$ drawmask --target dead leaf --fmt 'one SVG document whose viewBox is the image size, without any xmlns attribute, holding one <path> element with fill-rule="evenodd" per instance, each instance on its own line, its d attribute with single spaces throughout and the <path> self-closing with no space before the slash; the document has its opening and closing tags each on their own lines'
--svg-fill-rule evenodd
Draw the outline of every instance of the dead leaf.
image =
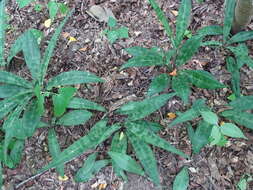
<svg viewBox="0 0 253 190">
<path fill-rule="evenodd" d="M 68 44 L 70 44 L 72 42 L 76 42 L 77 40 L 77 39 L 71 36 L 69 36 Z"/>
<path fill-rule="evenodd" d="M 174 69 L 173 71 L 168 74 L 171 76 L 176 76 L 177 74 L 177 69 Z"/>
<path fill-rule="evenodd" d="M 174 16 L 178 16 L 178 11 L 174 10 L 171 10 L 171 11 Z"/>
<path fill-rule="evenodd" d="M 48 28 L 51 26 L 51 19 L 47 19 L 44 23 L 45 27 Z"/>
<path fill-rule="evenodd" d="M 100 184 L 98 189 L 101 190 L 105 189 L 107 186 L 107 184 L 105 183 L 101 184 Z"/>
<path fill-rule="evenodd" d="M 67 181 L 69 179 L 68 176 L 64 175 L 65 176 L 58 176 L 58 180 L 61 181 Z"/>
<path fill-rule="evenodd" d="M 64 38 L 67 38 L 71 35 L 67 32 L 63 32 L 62 35 Z"/>
<path fill-rule="evenodd" d="M 176 114 L 172 112 L 171 112 L 167 113 L 167 115 L 168 119 L 172 120 L 172 119 L 176 118 Z"/>
<path fill-rule="evenodd" d="M 110 9 L 105 7 L 103 7 L 99 5 L 93 5 L 93 7 L 92 5 L 88 11 L 86 11 L 88 15 L 89 14 L 92 17 L 100 22 L 108 22 L 109 18 L 110 17 L 114 17 L 112 18 L 116 19 L 114 15 Z"/>
</svg>

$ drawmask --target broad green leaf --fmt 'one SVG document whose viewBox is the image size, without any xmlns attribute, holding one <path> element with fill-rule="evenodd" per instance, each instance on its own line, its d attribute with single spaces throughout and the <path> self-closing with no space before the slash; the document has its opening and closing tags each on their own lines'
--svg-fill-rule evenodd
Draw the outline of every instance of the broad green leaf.
<svg viewBox="0 0 253 190">
<path fill-rule="evenodd" d="M 222 134 L 230 137 L 237 138 L 242 138 L 247 139 L 239 127 L 238 127 L 232 123 L 224 123 L 226 124 L 221 125 L 220 129 Z"/>
<path fill-rule="evenodd" d="M 166 64 L 168 68 L 172 70 L 171 64 L 171 60 L 176 53 L 176 51 L 177 50 L 173 49 L 171 50 L 170 50 L 166 52 L 165 53 L 165 64 Z"/>
<path fill-rule="evenodd" d="M 72 111 L 71 111 L 63 115 L 56 123 L 57 125 L 70 126 L 78 125 L 83 124 L 91 118 L 92 115 L 93 114 L 85 110 L 74 110 Z"/>
<path fill-rule="evenodd" d="M 158 171 L 157 164 L 154 154 L 152 150 L 149 146 L 149 145 L 144 142 L 136 137 L 135 135 L 130 132 L 127 133 L 128 138 L 129 138 L 134 150 L 137 157 L 140 161 L 145 171 L 153 182 L 157 185 L 160 186 L 160 179 Z"/>
<path fill-rule="evenodd" d="M 9 72 L 4 71 L 0 71 L 0 83 L 15 85 L 27 88 L 32 88 L 32 84 L 26 80 L 20 77 Z"/>
<path fill-rule="evenodd" d="M 110 151 L 115 152 L 123 153 L 126 154 L 127 146 L 127 140 L 126 136 L 122 131 L 121 133 L 117 132 L 113 137 L 111 145 Z M 114 160 L 112 160 L 112 166 L 114 171 L 117 176 L 122 178 L 125 181 L 127 181 L 127 177 L 122 169 L 116 164 Z"/>
<path fill-rule="evenodd" d="M 225 43 L 228 39 L 231 29 L 231 28 L 233 21 L 234 17 L 234 13 L 236 2 L 236 0 L 226 0 L 225 3 L 225 13 L 224 18 L 223 35 L 223 40 Z"/>
<path fill-rule="evenodd" d="M 206 41 L 201 43 L 201 46 L 220 46 L 220 48 L 223 44 L 221 42 L 212 40 L 210 41 Z"/>
<path fill-rule="evenodd" d="M 164 61 L 162 56 L 158 53 L 152 53 L 154 54 L 145 55 L 147 54 L 138 56 L 132 58 L 125 64 L 120 68 L 122 70 L 131 67 L 142 67 L 153 66 L 164 65 Z"/>
<path fill-rule="evenodd" d="M 164 90 L 169 86 L 170 82 L 170 78 L 167 73 L 162 73 L 164 74 L 161 74 L 155 77 L 152 81 L 149 87 L 147 94 L 147 96 L 151 96 L 158 93 L 162 92 Z"/>
<path fill-rule="evenodd" d="M 164 94 L 145 99 L 141 101 L 131 102 L 124 105 L 120 108 L 119 107 L 118 113 L 126 115 L 128 115 L 128 119 L 131 120 L 136 120 L 141 119 L 145 117 L 154 112 L 164 105 L 167 101 L 175 95 L 175 93 L 171 93 L 169 94 Z"/>
<path fill-rule="evenodd" d="M 50 130 L 49 128 L 48 135 L 48 144 L 49 152 L 52 158 L 53 159 L 57 159 L 58 156 L 61 152 L 60 145 L 59 145 L 55 131 L 52 127 Z M 57 173 L 61 176 L 64 176 L 64 164 L 57 166 L 56 169 Z"/>
<path fill-rule="evenodd" d="M 70 101 L 67 107 L 69 108 L 76 109 L 87 109 L 100 111 L 104 112 L 106 111 L 105 108 L 98 104 L 94 102 L 81 98 L 73 97 Z"/>
<path fill-rule="evenodd" d="M 2 66 L 6 64 L 4 56 L 5 39 L 5 32 L 7 24 L 6 21 L 6 15 L 5 11 L 6 5 L 5 7 L 6 1 L 7 0 L 1 0 L 0 3 L 0 66 Z M 1 177 L 1 172 L 0 175 Z M 1 184 L 0 186 L 1 188 Z"/>
<path fill-rule="evenodd" d="M 41 75 L 40 66 L 41 68 L 41 61 L 40 50 L 38 45 L 37 40 L 34 36 L 31 31 L 28 30 L 24 35 L 22 41 L 23 39 L 22 45 L 22 49 L 24 56 L 26 64 L 28 67 L 31 73 L 33 79 L 36 81 L 40 79 Z"/>
<path fill-rule="evenodd" d="M 148 0 L 148 1 L 151 5 L 155 12 L 158 18 L 162 24 L 165 30 L 167 35 L 170 39 L 172 43 L 173 47 L 177 47 L 175 45 L 175 40 L 174 40 L 172 31 L 167 19 L 165 15 L 157 3 L 156 0 Z"/>
<path fill-rule="evenodd" d="M 94 167 L 96 158 L 97 157 L 97 153 L 92 153 L 94 154 L 89 155 L 85 162 L 84 163 L 84 164 L 77 172 L 74 178 L 76 182 L 85 182 L 92 178 L 93 176 L 92 172 L 93 172 Z"/>
<path fill-rule="evenodd" d="M 48 45 L 45 51 L 45 53 L 43 57 L 41 66 L 40 70 L 41 74 L 41 78 L 40 83 L 42 84 L 47 71 L 48 65 L 53 54 L 54 49 L 56 45 L 56 43 L 59 37 L 62 30 L 62 29 L 66 23 L 69 17 L 73 14 L 74 10 L 75 9 L 71 10 L 60 24 L 56 30 L 55 31 L 51 39 L 50 40 Z"/>
<path fill-rule="evenodd" d="M 188 78 L 190 83 L 191 83 L 195 86 L 199 88 L 211 89 L 224 88 L 225 86 L 214 78 L 209 72 L 201 70 L 185 70 L 183 71 L 187 76 Z"/>
<path fill-rule="evenodd" d="M 231 73 L 232 77 L 231 82 L 233 93 L 234 93 L 236 97 L 240 97 L 241 94 L 240 89 L 240 75 L 239 68 L 233 57 L 230 57 L 230 56 L 226 58 L 227 68 L 227 70 Z"/>
<path fill-rule="evenodd" d="M 190 96 L 191 91 L 187 77 L 186 78 L 183 74 L 179 74 L 179 75 L 173 77 L 172 80 L 172 88 L 176 93 L 176 95 L 180 97 L 184 103 L 184 104 L 188 104 L 189 94 Z"/>
<path fill-rule="evenodd" d="M 199 36 L 193 36 L 185 42 L 179 50 L 179 52 L 176 58 L 175 64 L 178 66 L 180 66 L 184 64 L 189 60 L 192 58 L 192 57 L 198 50 L 201 45 L 201 42 L 203 37 Z M 189 48 L 190 47 L 192 48 Z"/>
<path fill-rule="evenodd" d="M 89 133 L 85 136 L 76 141 L 66 149 L 61 152 L 57 158 L 53 160 L 46 166 L 37 172 L 39 173 L 55 167 L 59 165 L 69 161 L 82 154 L 86 151 L 90 149 L 94 148 L 108 138 L 116 131 L 120 129 L 120 126 L 116 125 L 110 126 L 106 126 L 107 122 L 106 120 L 101 120 L 93 126 Z"/>
<path fill-rule="evenodd" d="M 19 139 L 23 139 L 24 141 L 27 137 L 31 137 L 34 133 L 36 129 L 39 124 L 40 120 L 40 114 L 38 110 L 37 109 L 37 105 L 35 100 L 33 100 L 26 108 L 23 114 L 23 117 L 17 121 L 15 130 L 13 136 Z"/>
<path fill-rule="evenodd" d="M 200 117 L 200 112 L 204 107 L 205 109 L 205 101 L 201 99 L 196 100 L 193 104 L 192 107 L 192 108 L 181 114 L 169 124 L 169 126 L 173 126 L 177 124 L 192 120 L 198 117 L 199 115 Z"/>
<path fill-rule="evenodd" d="M 108 26 L 112 28 L 116 26 L 117 24 L 117 20 L 114 18 L 110 16 L 107 24 L 108 24 Z"/>
<path fill-rule="evenodd" d="M 236 59 L 236 64 L 238 68 L 241 68 L 244 64 L 253 63 L 253 60 L 248 56 L 249 52 L 248 48 L 245 43 L 240 43 L 239 45 L 235 46 L 228 46 L 227 49 L 228 49 L 235 55 Z"/>
<path fill-rule="evenodd" d="M 200 113 L 202 117 L 204 120 L 205 121 L 210 124 L 214 125 L 218 125 L 218 116 L 214 113 L 210 111 L 201 111 Z"/>
<path fill-rule="evenodd" d="M 190 0 L 182 0 L 180 4 L 179 11 L 176 22 L 176 33 L 175 42 L 176 48 L 178 48 L 180 44 L 183 39 L 185 32 L 187 29 L 190 23 L 191 17 L 192 1 Z"/>
<path fill-rule="evenodd" d="M 188 169 L 187 167 L 183 167 L 183 168 L 177 175 L 173 183 L 173 190 L 187 190 L 189 183 L 189 176 Z"/>
<path fill-rule="evenodd" d="M 239 110 L 229 110 L 222 112 L 221 115 L 235 122 L 240 125 L 242 125 L 250 129 L 253 129 L 253 114 L 247 112 L 243 112 Z"/>
<path fill-rule="evenodd" d="M 57 14 L 58 10 L 58 3 L 56 1 L 52 0 L 50 0 L 47 5 L 48 6 L 49 16 L 52 21 L 53 21 Z"/>
<path fill-rule="evenodd" d="M 74 71 L 70 71 L 62 73 L 50 79 L 47 86 L 47 89 L 50 90 L 54 87 L 68 85 L 72 85 L 84 83 L 88 83 L 103 82 L 103 80 L 91 73 L 84 71 L 78 71 L 72 70 Z"/>
<path fill-rule="evenodd" d="M 211 26 L 207 26 L 203 27 L 197 31 L 197 35 L 199 35 L 203 37 L 211 35 L 222 35 L 223 33 L 223 28 L 221 26 L 217 25 L 209 25 Z"/>
<path fill-rule="evenodd" d="M 227 41 L 227 44 L 238 43 L 253 39 L 253 31 L 243 31 L 241 32 L 240 32 L 236 34 L 233 36 L 232 37 L 232 38 Z"/>
<path fill-rule="evenodd" d="M 141 140 L 147 143 L 161 148 L 168 151 L 179 155 L 185 158 L 189 157 L 184 153 L 181 151 L 177 149 L 168 142 L 157 135 L 155 134 L 144 125 L 142 125 L 139 123 L 132 122 L 128 122 L 125 124 L 128 131 L 135 135 Z"/>
<path fill-rule="evenodd" d="M 19 86 L 6 84 L 2 84 L 4 85 L 0 85 L 0 98 L 6 98 L 11 97 L 22 92 L 26 91 L 28 89 Z"/>
<path fill-rule="evenodd" d="M 214 125 L 212 128 L 211 132 L 210 137 L 211 140 L 210 145 L 214 145 L 219 143 L 222 137 L 222 135 L 220 129 L 217 125 Z"/>
<path fill-rule="evenodd" d="M 194 154 L 198 154 L 203 147 L 209 143 L 209 137 L 211 133 L 212 127 L 211 125 L 203 121 L 201 121 L 198 125 L 196 131 L 195 129 L 195 133 L 190 125 L 188 126 L 187 127 L 188 133 L 190 134 L 192 131 L 192 135 L 189 135 L 190 136 L 190 138 Z"/>
<path fill-rule="evenodd" d="M 161 124 L 156 123 L 143 120 L 139 120 L 134 122 L 136 123 L 146 127 L 147 128 L 152 131 L 152 132 L 157 133 L 164 127 L 160 125 Z"/>
<path fill-rule="evenodd" d="M 108 153 L 109 155 L 112 159 L 117 165 L 119 167 L 122 169 L 127 171 L 133 173 L 143 176 L 144 176 L 144 173 L 142 169 L 137 163 L 136 161 L 126 154 L 122 153 L 109 151 Z"/>
<path fill-rule="evenodd" d="M 253 95 L 249 96 L 242 96 L 237 98 L 228 104 L 231 106 L 236 110 L 238 111 L 242 111 L 249 110 L 253 109 Z"/>
<path fill-rule="evenodd" d="M 58 94 L 54 95 L 53 94 L 52 100 L 53 98 L 54 111 L 54 115 L 55 117 L 59 117 L 65 112 L 67 107 L 73 96 L 76 91 L 76 88 L 72 87 L 63 87 L 59 89 Z"/>
<path fill-rule="evenodd" d="M 37 99 L 37 101 L 36 99 L 38 111 L 40 115 L 44 115 L 43 114 L 45 110 L 44 106 L 45 96 L 42 92 L 41 90 L 41 86 L 38 84 L 37 84 L 34 89 L 34 93 Z"/>
<path fill-rule="evenodd" d="M 11 149 L 10 153 L 10 157 L 12 161 L 15 165 L 19 164 L 22 158 L 22 154 L 24 150 L 24 142 L 25 144 L 24 140 L 16 140 L 13 147 Z"/>
<path fill-rule="evenodd" d="M 23 8 L 28 5 L 32 2 L 36 0 L 16 0 L 17 4 L 18 4 L 19 8 Z"/>
<path fill-rule="evenodd" d="M 157 48 L 146 48 L 139 46 L 136 46 L 132 47 L 123 49 L 129 54 L 135 57 L 139 56 L 148 55 L 152 54 L 152 55 L 156 56 L 158 52 L 157 53 Z"/>
<path fill-rule="evenodd" d="M 128 30 L 130 30 L 126 27 L 120 27 L 120 28 L 112 30 L 108 30 L 106 33 L 109 41 L 110 43 L 114 43 L 116 40 L 124 38 L 128 38 L 129 37 L 128 34 Z"/>
</svg>

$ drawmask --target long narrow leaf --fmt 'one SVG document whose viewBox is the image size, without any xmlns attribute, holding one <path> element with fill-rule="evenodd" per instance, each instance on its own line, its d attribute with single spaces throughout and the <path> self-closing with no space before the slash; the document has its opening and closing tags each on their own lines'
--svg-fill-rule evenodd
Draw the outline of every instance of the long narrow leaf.
<svg viewBox="0 0 253 190">
<path fill-rule="evenodd" d="M 234 17 L 234 13 L 236 2 L 236 0 L 226 0 L 225 3 L 225 13 L 224 18 L 223 35 L 223 41 L 225 42 L 227 41 L 231 30 L 232 24 Z"/>
<path fill-rule="evenodd" d="M 54 160 L 55 159 L 60 155 L 61 151 L 56 135 L 55 130 L 52 128 L 51 128 L 48 133 L 48 146 L 50 154 Z M 57 166 L 56 169 L 57 173 L 61 176 L 64 176 L 64 164 Z"/>
<path fill-rule="evenodd" d="M 103 82 L 103 80 L 91 73 L 83 71 L 78 71 L 72 70 L 74 71 L 70 71 L 62 73 L 50 79 L 47 85 L 47 89 L 50 90 L 54 87 L 58 86 L 71 85 L 79 84 L 84 83 L 88 83 Z"/>
<path fill-rule="evenodd" d="M 5 40 L 5 32 L 7 24 L 6 23 L 6 19 L 5 6 L 6 0 L 1 0 L 0 3 L 0 66 L 2 66 L 6 64 L 4 56 L 4 52 Z"/>
<path fill-rule="evenodd" d="M 128 122 L 126 124 L 127 130 L 129 130 L 132 134 L 136 135 L 139 139 L 147 143 L 161 148 L 168 151 L 179 155 L 185 158 L 189 157 L 187 155 L 170 144 L 165 140 L 161 138 L 157 135 L 155 134 L 147 128 L 146 128 L 145 124 L 144 126 L 139 124 L 140 123 Z"/>
<path fill-rule="evenodd" d="M 241 94 L 240 89 L 240 75 L 239 68 L 236 62 L 233 57 L 227 57 L 226 60 L 227 65 L 227 69 L 231 74 L 232 77 L 231 82 L 233 93 L 234 93 L 236 97 L 240 97 Z"/>
<path fill-rule="evenodd" d="M 186 30 L 190 23 L 191 17 L 192 1 L 190 0 L 182 0 L 180 4 L 179 12 L 177 17 L 176 24 L 176 33 L 175 44 L 177 48 L 180 44 L 184 36 Z"/>
<path fill-rule="evenodd" d="M 104 112 L 106 111 L 104 107 L 94 102 L 81 98 L 73 97 L 75 98 L 72 98 L 67 107 L 69 108 L 76 109 L 84 109 L 95 110 Z"/>
<path fill-rule="evenodd" d="M 40 70 L 41 74 L 41 78 L 40 83 L 42 83 L 46 74 L 48 66 L 48 65 L 53 54 L 54 49 L 56 45 L 56 43 L 59 37 L 61 32 L 69 17 L 73 14 L 74 10 L 73 8 L 67 15 L 65 18 L 58 27 L 54 33 L 45 51 L 45 53 L 43 57 L 41 66 Z"/>
<path fill-rule="evenodd" d="M 235 35 L 229 40 L 228 39 L 227 44 L 238 43 L 253 39 L 253 31 L 243 31 L 241 32 L 240 32 Z"/>
<path fill-rule="evenodd" d="M 252 110 L 253 108 L 253 95 L 249 96 L 242 96 L 237 98 L 228 104 L 231 106 L 235 109 L 235 110 L 240 111 Z"/>
<path fill-rule="evenodd" d="M 41 61 L 40 50 L 36 39 L 32 33 L 31 31 L 27 31 L 23 36 L 22 49 L 24 56 L 26 64 L 28 67 L 31 73 L 32 77 L 35 81 L 39 81 L 41 73 L 40 74 Z"/>
<path fill-rule="evenodd" d="M 2 84 L 4 85 L 0 85 L 0 98 L 6 98 L 14 96 L 17 94 L 22 93 L 20 92 L 24 92 L 28 89 L 19 86 L 6 84 Z"/>
<path fill-rule="evenodd" d="M 3 169 L 1 159 L 0 161 L 0 190 L 2 188 L 3 184 Z"/>
<path fill-rule="evenodd" d="M 165 29 L 166 33 L 170 39 L 173 45 L 173 47 L 177 47 L 175 45 L 175 40 L 174 40 L 172 31 L 167 19 L 165 15 L 161 9 L 158 5 L 156 1 L 157 0 L 148 0 L 148 1 L 151 5 L 154 10 L 155 11 L 158 18 L 163 25 Z"/>
<path fill-rule="evenodd" d="M 223 28 L 221 26 L 217 25 L 213 25 L 209 26 L 206 26 L 202 28 L 197 31 L 197 35 L 199 35 L 203 37 L 207 36 L 211 35 L 209 36 L 216 35 L 222 35 L 223 33 Z"/>
<path fill-rule="evenodd" d="M 25 141 L 23 140 L 16 140 L 14 144 L 11 149 L 10 154 L 10 158 L 12 161 L 14 165 L 15 165 L 19 164 L 22 158 L 22 154 L 24 150 L 24 145 Z"/>
<path fill-rule="evenodd" d="M 84 110 L 75 110 L 71 111 L 65 114 L 58 120 L 56 124 L 59 125 L 67 126 L 71 126 L 76 125 L 83 124 L 91 118 L 92 114 L 91 112 Z"/>
<path fill-rule="evenodd" d="M 148 96 L 152 96 L 153 95 L 161 92 L 167 88 L 169 87 L 170 83 L 170 78 L 168 74 L 166 73 L 162 73 L 164 74 L 161 74 L 155 77 L 152 81 L 149 87 L 147 94 Z"/>
<path fill-rule="evenodd" d="M 15 85 L 27 88 L 32 88 L 32 84 L 26 80 L 20 77 L 9 72 L 4 71 L 0 71 L 0 83 L 11 84 L 11 85 Z"/>
<path fill-rule="evenodd" d="M 179 75 L 176 76 L 172 78 L 172 89 L 176 92 L 177 96 L 179 96 L 185 104 L 189 104 L 188 103 L 189 96 L 191 92 L 190 85 L 187 79 L 184 75 L 179 74 Z"/>
<path fill-rule="evenodd" d="M 102 120 L 95 125 L 87 135 L 83 137 L 76 141 L 66 149 L 61 152 L 56 159 L 52 160 L 48 165 L 41 169 L 38 173 L 45 171 L 51 168 L 53 168 L 57 166 L 73 159 L 78 156 L 79 156 L 89 149 L 94 148 L 105 140 L 110 137 L 112 133 L 120 129 L 120 126 L 116 125 L 114 125 L 110 127 L 106 126 L 107 121 L 106 120 Z"/>
<path fill-rule="evenodd" d="M 149 146 L 149 145 L 142 141 L 138 139 L 135 135 L 130 132 L 128 132 L 127 135 L 130 140 L 138 159 L 139 159 L 145 171 L 153 182 L 157 185 L 160 186 L 160 179 L 158 171 L 157 164 L 154 154 L 152 150 Z"/>
</svg>

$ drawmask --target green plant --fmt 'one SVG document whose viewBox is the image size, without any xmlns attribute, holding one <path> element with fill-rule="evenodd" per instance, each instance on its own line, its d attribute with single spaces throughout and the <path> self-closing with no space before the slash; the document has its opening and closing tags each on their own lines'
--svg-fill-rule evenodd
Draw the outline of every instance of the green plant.
<svg viewBox="0 0 253 190">
<path fill-rule="evenodd" d="M 212 89 L 223 88 L 225 86 L 219 82 L 209 73 L 205 71 L 201 70 L 185 70 L 181 68 L 197 51 L 202 44 L 202 40 L 206 35 L 202 32 L 192 36 L 184 42 L 184 37 L 188 27 L 191 17 L 191 0 L 182 0 L 180 5 L 179 12 L 176 23 L 176 30 L 174 35 L 166 18 L 164 14 L 155 1 L 156 0 L 148 0 L 151 5 L 155 11 L 159 19 L 163 25 L 168 36 L 172 44 L 172 49 L 166 51 L 160 48 L 155 47 L 150 49 L 141 47 L 135 47 L 127 48 L 126 50 L 129 54 L 133 56 L 129 61 L 120 68 L 123 69 L 133 67 L 156 66 L 162 66 L 166 68 L 166 72 L 159 75 L 154 78 L 151 83 L 146 96 L 151 96 L 161 92 L 171 85 L 171 87 L 182 100 L 186 104 L 188 104 L 188 98 L 191 92 L 191 85 L 201 88 Z"/>
<path fill-rule="evenodd" d="M 115 18 L 111 17 L 109 17 L 108 23 L 109 29 L 104 30 L 103 33 L 104 34 L 106 35 L 110 43 L 113 44 L 116 40 L 124 38 L 128 38 L 129 37 L 128 34 L 128 28 L 123 26 L 123 27 L 118 26 L 117 21 Z"/>
<path fill-rule="evenodd" d="M 84 83 L 104 82 L 103 80 L 91 73 L 83 71 L 72 71 L 64 72 L 46 81 L 45 77 L 47 73 L 47 69 L 59 36 L 63 27 L 73 12 L 73 9 L 61 23 L 54 33 L 42 58 L 40 52 L 36 30 L 30 29 L 26 31 L 15 41 L 10 50 L 7 62 L 3 56 L 1 56 L 1 65 L 8 64 L 11 60 L 18 52 L 22 51 L 24 56 L 25 62 L 32 76 L 28 80 L 21 77 L 10 72 L 0 70 L 0 120 L 3 120 L 3 124 L 0 129 L 0 162 L 12 169 L 20 162 L 25 140 L 33 135 L 37 128 L 46 127 L 50 127 L 48 138 L 49 148 L 52 158 L 57 157 L 60 151 L 54 130 L 55 126 L 70 126 L 82 124 L 89 120 L 92 115 L 88 110 L 106 111 L 103 107 L 93 102 L 82 98 L 74 97 L 76 90 L 73 85 Z M 48 117 L 49 119 L 48 123 L 42 122 L 41 118 L 45 113 L 45 104 L 49 112 Z M 2 17 L 4 14 L 4 1 L 1 1 L 0 8 Z M 60 175 L 64 175 L 64 169 L 60 165 L 57 169 Z M 2 48 L 1 55 L 4 55 Z"/>
<path fill-rule="evenodd" d="M 75 177 L 76 181 L 83 182 L 88 180 L 103 167 L 110 163 L 111 163 L 117 176 L 127 180 L 125 173 L 125 171 L 135 173 L 143 176 L 146 174 L 156 185 L 161 186 L 155 157 L 150 145 L 155 146 L 176 154 L 185 158 L 189 157 L 181 151 L 170 145 L 170 143 L 158 136 L 156 133 L 162 128 L 159 124 L 150 122 L 144 120 L 142 119 L 154 112 L 162 106 L 171 98 L 175 96 L 175 92 L 170 94 L 164 94 L 140 101 L 131 102 L 124 105 L 117 110 L 117 113 L 124 115 L 128 115 L 124 123 L 117 123 L 109 127 L 106 120 L 99 121 L 90 131 L 87 135 L 81 138 L 60 153 L 47 165 L 38 172 L 43 172 L 51 168 L 58 167 L 62 164 L 69 161 L 82 154 L 89 149 L 97 147 L 101 143 L 112 135 L 112 133 L 116 132 L 112 138 L 111 147 L 108 153 L 109 158 L 105 160 L 96 161 L 97 154 L 93 154 L 88 157 L 83 166 L 77 173 Z M 135 154 L 139 160 L 144 169 L 130 156 L 127 149 L 129 143 L 132 146 Z"/>
</svg>

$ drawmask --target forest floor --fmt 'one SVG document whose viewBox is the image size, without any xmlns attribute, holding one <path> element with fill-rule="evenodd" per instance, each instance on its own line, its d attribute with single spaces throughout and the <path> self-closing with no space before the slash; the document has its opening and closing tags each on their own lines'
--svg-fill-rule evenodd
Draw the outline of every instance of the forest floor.
<svg viewBox="0 0 253 190">
<path fill-rule="evenodd" d="M 170 45 L 163 29 L 150 5 L 144 0 L 67 0 L 68 5 L 75 8 L 75 12 L 65 26 L 62 34 L 67 33 L 78 40 L 69 44 L 67 39 L 62 35 L 59 40 L 54 56 L 50 64 L 47 78 L 69 70 L 83 70 L 92 72 L 104 79 L 106 83 L 93 85 L 89 91 L 81 85 L 78 92 L 78 96 L 85 97 L 102 105 L 109 110 L 109 122 L 113 123 L 123 119 L 112 113 L 114 109 L 128 101 L 142 99 L 146 92 L 152 78 L 162 70 L 156 67 L 142 68 L 131 68 L 120 72 L 118 68 L 131 57 L 124 50 L 124 48 L 135 46 L 151 47 L 156 46 L 169 49 Z M 241 177 L 245 174 L 253 174 L 253 132 L 244 128 L 243 131 L 250 140 L 231 139 L 226 147 L 208 146 L 189 160 L 183 159 L 174 154 L 156 148 L 155 152 L 162 183 L 166 190 L 172 189 L 172 184 L 176 174 L 180 171 L 181 167 L 185 165 L 189 166 L 190 176 L 189 190 L 234 190 Z M 75 183 L 73 177 L 87 156 L 94 151 L 106 152 L 109 148 L 106 142 L 95 150 L 92 150 L 66 164 L 65 171 L 69 179 L 65 181 L 59 180 L 57 173 L 53 170 L 48 171 L 16 188 L 15 186 L 32 176 L 40 168 L 46 165 L 50 159 L 46 141 L 47 129 L 39 129 L 34 136 L 27 141 L 21 164 L 15 169 L 4 169 L 5 189 L 32 190 L 90 190 L 100 183 L 108 184 L 105 190 L 156 190 L 155 186 L 148 179 L 135 175 L 129 174 L 129 181 L 125 183 L 115 176 L 110 165 L 102 170 L 92 179 L 86 183 Z M 44 42 L 49 38 L 62 18 L 58 17 L 50 28 L 46 28 L 43 23 L 48 17 L 47 10 L 37 13 L 29 6 L 22 9 L 18 8 L 14 0 L 8 2 L 7 11 L 9 15 L 9 23 L 11 27 L 7 34 L 7 46 L 9 46 L 17 36 L 27 29 L 32 27 L 43 31 L 45 36 Z M 229 85 L 230 75 L 226 70 L 224 53 L 217 49 L 205 48 L 200 48 L 198 53 L 188 63 L 186 67 L 194 69 L 201 69 L 211 72 L 219 81 Z M 90 5 L 98 4 L 111 9 L 120 24 L 129 28 L 129 38 L 118 41 L 111 45 L 101 33 L 107 27 L 105 23 L 97 21 L 86 13 Z M 206 0 L 205 3 L 199 4 L 194 1 L 193 6 L 193 17 L 189 29 L 193 34 L 201 27 L 214 24 L 222 24 L 223 16 L 223 0 Z M 84 125 L 68 128 L 60 127 L 56 129 L 60 144 L 63 149 L 67 148 L 73 142 L 86 134 L 93 125 L 103 117 L 103 113 L 96 113 L 90 121 Z M 164 128 L 159 135 L 186 153 L 191 154 L 192 150 L 185 126 L 181 125 L 172 128 Z M 191 102 L 198 98 L 206 98 L 209 105 L 223 105 L 228 102 L 227 98 L 231 93 L 231 89 L 209 90 L 194 88 L 190 98 Z M 179 98 L 173 98 L 168 104 L 160 109 L 157 113 L 151 116 L 162 124 L 169 122 L 165 113 L 186 110 Z M 241 79 L 242 95 L 253 95 L 253 71 L 246 67 L 241 71 Z M 179 0 L 156 0 L 172 24 L 177 18 L 172 12 L 178 10 Z M 21 57 L 15 57 L 11 69 L 17 72 L 26 71 Z M 253 53 L 252 43 L 248 43 L 251 55 Z M 249 185 L 249 189 L 253 189 L 252 181 Z M 42 43 L 42 50 L 45 47 L 46 43 Z M 249 25 L 249 29 L 253 29 L 253 25 Z"/>
</svg>

